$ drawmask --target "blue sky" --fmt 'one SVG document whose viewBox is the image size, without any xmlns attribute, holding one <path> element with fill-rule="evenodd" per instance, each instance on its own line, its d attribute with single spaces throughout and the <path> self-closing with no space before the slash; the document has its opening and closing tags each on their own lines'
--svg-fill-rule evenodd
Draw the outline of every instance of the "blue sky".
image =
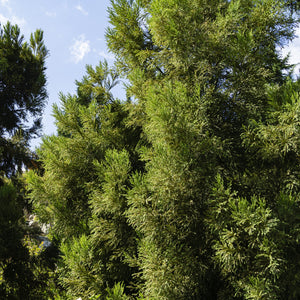
<svg viewBox="0 0 300 300">
<path fill-rule="evenodd" d="M 43 116 L 43 132 L 47 135 L 55 133 L 54 118 L 51 116 L 53 103 L 59 103 L 58 92 L 75 94 L 76 89 L 75 80 L 80 80 L 85 74 L 85 67 L 88 63 L 94 66 L 98 64 L 100 60 L 107 59 L 108 63 L 113 64 L 113 55 L 108 52 L 105 41 L 105 31 L 108 26 L 108 19 L 107 8 L 109 5 L 109 0 L 87 0 L 83 1 L 69 0 L 0 0 L 0 20 L 1 24 L 5 24 L 8 20 L 14 24 L 18 24 L 21 29 L 21 33 L 25 35 L 25 40 L 28 40 L 30 33 L 39 28 L 44 31 L 45 44 L 50 52 L 46 62 L 47 68 L 47 88 L 49 96 L 48 103 Z M 39 144 L 40 139 L 33 142 L 33 148 Z M 123 94 L 120 88 L 117 94 L 120 98 Z"/>
<path fill-rule="evenodd" d="M 45 43 L 50 52 L 47 62 L 47 88 L 49 96 L 48 103 L 43 116 L 43 130 L 44 134 L 49 135 L 55 133 L 54 119 L 51 116 L 53 103 L 59 103 L 58 92 L 74 94 L 76 89 L 75 80 L 81 80 L 85 72 L 85 66 L 88 64 L 94 66 L 98 64 L 100 60 L 107 59 L 108 63 L 113 64 L 113 55 L 108 52 L 105 40 L 105 30 L 109 26 L 107 10 L 110 0 L 4 0 L 0 0 L 0 20 L 1 24 L 5 24 L 8 20 L 15 24 L 18 24 L 27 41 L 30 34 L 40 27 L 44 32 Z M 283 50 L 283 54 L 291 53 L 290 63 L 300 63 L 300 39 L 297 38 L 287 47 Z M 124 94 L 121 89 L 116 91 L 116 95 L 121 98 Z M 39 144 L 40 138 L 33 143 L 33 148 Z M 300 35 L 299 28 L 296 35 Z"/>
</svg>

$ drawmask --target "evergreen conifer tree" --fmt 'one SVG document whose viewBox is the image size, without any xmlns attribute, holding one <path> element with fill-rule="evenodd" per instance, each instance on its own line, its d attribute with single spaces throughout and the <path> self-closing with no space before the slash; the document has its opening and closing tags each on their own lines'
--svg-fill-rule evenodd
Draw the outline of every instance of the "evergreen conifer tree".
<svg viewBox="0 0 300 300">
<path fill-rule="evenodd" d="M 110 20 L 112 28 L 107 31 L 108 46 L 118 57 L 118 66 L 130 82 L 130 91 L 139 101 L 145 116 L 143 129 L 151 146 L 142 152 L 142 158 L 146 163 L 146 174 L 134 176 L 132 180 L 133 188 L 129 193 L 129 206 L 128 216 L 131 223 L 142 236 L 139 246 L 139 265 L 142 270 L 141 275 L 145 283 L 142 288 L 145 295 L 157 299 L 274 299 L 283 297 L 279 290 L 286 291 L 282 286 L 280 270 L 285 263 L 280 240 L 282 222 L 277 217 L 275 194 L 279 195 L 272 168 L 254 160 L 243 137 L 246 128 L 256 122 L 264 124 L 268 118 L 269 101 L 267 85 L 285 85 L 286 60 L 280 57 L 278 50 L 287 41 L 292 39 L 295 22 L 292 15 L 288 13 L 284 2 L 268 0 L 264 1 L 133 1 L 111 1 Z M 290 297 L 297 297 L 291 291 Z"/>
<path fill-rule="evenodd" d="M 46 87 L 45 66 L 45 62 L 48 52 L 44 44 L 42 31 L 38 30 L 31 34 L 29 43 L 24 42 L 24 36 L 20 34 L 19 27 L 8 22 L 4 27 L 0 29 L 0 52 L 1 56 L 0 65 L 1 72 L 0 77 L 0 86 L 1 84 L 0 99 L 1 104 L 0 111 L 0 168 L 6 175 L 11 176 L 21 171 L 23 165 L 29 165 L 32 158 L 29 148 L 29 140 L 39 134 L 41 127 L 41 116 L 47 96 Z"/>
<path fill-rule="evenodd" d="M 0 245 L 0 297 L 4 299 L 35 299 L 41 290 L 48 284 L 39 278 L 41 275 L 47 277 L 47 270 L 43 271 L 39 269 L 39 263 L 31 255 L 24 239 L 29 229 L 25 223 L 23 209 L 28 208 L 24 190 L 24 182 L 20 177 L 23 167 L 31 166 L 36 157 L 29 148 L 29 142 L 31 138 L 38 135 L 41 127 L 41 116 L 47 95 L 46 91 L 45 60 L 48 52 L 44 44 L 42 31 L 38 30 L 31 35 L 29 43 L 24 42 L 24 38 L 20 33 L 19 26 L 8 23 L 0 29 L 0 163 L 0 226 L 1 230 Z M 39 295 L 39 299 L 43 299 L 43 292 Z"/>
<path fill-rule="evenodd" d="M 112 97 L 111 90 L 117 79 L 117 73 L 104 64 L 87 68 L 87 75 L 77 85 L 77 95 L 61 95 L 62 108 L 54 108 L 58 135 L 45 138 L 39 153 L 45 169 L 44 175 L 30 174 L 28 180 L 33 204 L 41 222 L 52 223 L 51 233 L 58 241 L 62 255 L 58 272 L 62 284 L 70 297 L 110 299 L 126 299 L 130 297 L 160 300 L 211 299 L 286 299 L 295 300 L 299 298 L 299 148 L 299 83 L 288 76 L 291 68 L 280 54 L 280 48 L 293 37 L 297 20 L 286 1 L 264 0 L 179 0 L 112 0 L 109 12 L 111 26 L 107 31 L 108 46 L 117 57 L 117 71 L 128 80 L 127 94 L 133 101 L 121 102 Z"/>
<path fill-rule="evenodd" d="M 127 221 L 125 214 L 127 207 L 126 190 L 129 186 L 129 173 L 142 168 L 144 163 L 139 162 L 137 149 L 140 138 L 140 126 L 128 121 L 128 116 L 134 104 L 129 102 L 122 102 L 112 97 L 111 90 L 117 81 L 117 74 L 105 63 L 101 63 L 95 68 L 87 66 L 87 74 L 82 81 L 77 81 L 77 95 L 61 95 L 62 108 L 54 107 L 58 135 L 45 138 L 39 152 L 44 168 L 44 175 L 29 173 L 27 178 L 35 211 L 41 222 L 51 224 L 51 235 L 56 238 L 62 254 L 62 260 L 58 272 L 62 284 L 70 296 L 77 297 L 91 297 L 97 295 L 104 297 L 107 293 L 106 288 L 113 288 L 114 284 L 120 282 L 126 283 L 126 291 L 132 291 L 129 286 L 134 284 L 132 274 L 138 270 L 130 265 L 129 258 L 136 254 L 135 232 Z"/>
</svg>

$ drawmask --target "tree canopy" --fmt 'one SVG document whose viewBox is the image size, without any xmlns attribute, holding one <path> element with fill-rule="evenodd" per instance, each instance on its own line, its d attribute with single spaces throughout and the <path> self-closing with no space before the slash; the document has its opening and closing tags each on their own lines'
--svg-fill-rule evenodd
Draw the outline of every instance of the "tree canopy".
<svg viewBox="0 0 300 300">
<path fill-rule="evenodd" d="M 281 54 L 282 47 L 293 39 L 298 20 L 297 14 L 290 8 L 297 9 L 294 2 L 267 0 L 188 0 L 112 0 L 108 11 L 111 25 L 106 34 L 108 47 L 118 58 L 113 68 L 102 62 L 94 68 L 88 65 L 86 76 L 77 83 L 77 93 L 73 95 L 61 95 L 61 107 L 54 107 L 58 135 L 44 138 L 39 154 L 44 170 L 42 174 L 31 172 L 27 174 L 28 189 L 34 210 L 40 221 L 51 225 L 50 236 L 62 253 L 56 272 L 65 297 L 88 299 L 138 299 L 172 300 L 199 299 L 286 299 L 295 300 L 300 298 L 299 281 L 300 276 L 299 235 L 299 102 L 300 81 L 291 75 L 293 68 Z M 121 77 L 127 80 L 127 100 L 121 101 L 113 97 L 112 89 Z"/>
<path fill-rule="evenodd" d="M 43 33 L 40 29 L 31 35 L 29 43 L 25 42 L 18 26 L 8 23 L 0 29 L 0 229 L 0 299 L 39 299 L 46 294 L 51 295 L 47 286 L 51 284 L 47 274 L 49 269 L 46 262 L 41 260 L 37 254 L 39 248 L 32 243 L 31 239 L 36 232 L 31 232 L 31 228 L 26 225 L 24 213 L 30 206 L 25 195 L 25 186 L 24 179 L 20 177 L 24 166 L 31 166 L 36 157 L 29 148 L 29 140 L 40 133 L 41 125 L 41 116 L 47 96 L 45 70 L 45 60 L 48 52 L 43 41 Z"/>
<path fill-rule="evenodd" d="M 48 52 L 44 44 L 42 31 L 38 30 L 31 34 L 29 43 L 24 41 L 24 36 L 20 34 L 19 26 L 8 23 L 0 29 L 0 121 L 0 170 L 10 176 L 21 169 L 22 163 L 29 163 L 30 157 L 27 150 L 29 140 L 40 133 L 41 125 L 41 117 L 47 96 L 46 85 L 45 66 L 45 62 Z"/>
</svg>

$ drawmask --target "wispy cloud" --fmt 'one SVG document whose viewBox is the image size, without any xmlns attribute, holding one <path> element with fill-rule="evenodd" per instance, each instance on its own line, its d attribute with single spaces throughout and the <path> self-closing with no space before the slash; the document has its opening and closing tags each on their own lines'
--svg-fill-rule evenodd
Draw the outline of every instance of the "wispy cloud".
<svg viewBox="0 0 300 300">
<path fill-rule="evenodd" d="M 297 67 L 296 65 L 296 70 L 299 69 L 300 65 L 300 30 L 299 26 L 296 31 L 296 33 L 297 37 L 286 47 L 283 50 L 282 48 L 282 52 L 283 56 L 285 56 L 289 53 L 290 54 L 289 59 L 289 63 L 294 64 L 299 64 Z"/>
<path fill-rule="evenodd" d="M 58 15 L 56 14 L 58 13 L 54 12 L 47 11 L 45 12 L 46 16 L 51 17 L 55 17 Z"/>
<path fill-rule="evenodd" d="M 10 0 L 0 0 L 0 5 L 3 9 L 4 8 L 2 12 L 4 14 L 0 14 L 0 21 L 1 25 L 4 25 L 8 22 L 6 21 L 10 21 L 13 25 L 16 24 L 20 27 L 25 27 L 25 26 L 27 23 L 25 19 L 23 18 L 21 18 L 13 14 L 13 10 L 10 4 Z M 6 12 L 3 12 L 4 11 Z"/>
<path fill-rule="evenodd" d="M 90 41 L 85 39 L 84 33 L 76 39 L 75 40 L 73 44 L 70 48 L 71 56 L 72 61 L 76 63 L 80 62 L 90 51 L 91 50 L 90 45 Z"/>
<path fill-rule="evenodd" d="M 9 22 L 9 18 L 5 17 L 4 15 L 0 14 L 0 21 L 1 25 L 3 25 L 7 23 L 8 20 Z"/>
<path fill-rule="evenodd" d="M 98 52 L 98 54 L 99 56 L 104 58 L 108 60 L 113 60 L 115 59 L 114 55 L 106 53 L 107 52 L 102 51 Z"/>
<path fill-rule="evenodd" d="M 20 27 L 24 27 L 26 23 L 26 20 L 24 18 L 20 18 L 16 16 L 13 16 L 7 17 L 1 14 L 0 15 L 0 21 L 1 25 L 4 25 L 8 22 L 6 21 L 10 21 L 13 25 L 16 24 Z"/>
<path fill-rule="evenodd" d="M 82 13 L 82 14 L 87 16 L 88 14 L 88 13 L 79 3 L 75 8 Z"/>
<path fill-rule="evenodd" d="M 9 0 L 0 0 L 0 5 L 8 8 L 9 6 Z"/>
</svg>

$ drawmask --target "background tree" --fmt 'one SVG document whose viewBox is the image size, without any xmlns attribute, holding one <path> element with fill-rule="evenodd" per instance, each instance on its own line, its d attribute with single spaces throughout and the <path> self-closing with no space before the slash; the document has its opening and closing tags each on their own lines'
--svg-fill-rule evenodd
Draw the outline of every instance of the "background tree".
<svg viewBox="0 0 300 300">
<path fill-rule="evenodd" d="M 24 37 L 20 33 L 20 28 L 16 25 L 12 25 L 8 22 L 0 31 L 0 100 L 1 104 L 0 113 L 0 169 L 10 176 L 20 170 L 22 163 L 29 163 L 30 159 L 28 148 L 28 143 L 30 139 L 38 134 L 41 127 L 41 117 L 47 95 L 46 89 L 45 62 L 48 52 L 44 44 L 42 31 L 38 30 L 30 36 L 30 43 L 24 42 Z"/>
<path fill-rule="evenodd" d="M 0 249 L 0 293 L 2 299 L 42 299 L 46 293 L 51 294 L 47 281 L 49 268 L 38 257 L 31 255 L 30 250 L 25 240 L 25 235 L 30 235 L 30 228 L 26 226 L 23 208 L 28 208 L 25 193 L 25 184 L 20 176 L 24 166 L 31 166 L 32 162 L 37 157 L 29 150 L 29 139 L 39 134 L 41 126 L 40 117 L 45 104 L 46 96 L 45 59 L 48 52 L 43 41 L 43 33 L 40 29 L 31 35 L 29 43 L 25 42 L 18 25 L 12 25 L 8 22 L 0 31 L 0 156 L 0 224 L 1 228 Z"/>
</svg>

